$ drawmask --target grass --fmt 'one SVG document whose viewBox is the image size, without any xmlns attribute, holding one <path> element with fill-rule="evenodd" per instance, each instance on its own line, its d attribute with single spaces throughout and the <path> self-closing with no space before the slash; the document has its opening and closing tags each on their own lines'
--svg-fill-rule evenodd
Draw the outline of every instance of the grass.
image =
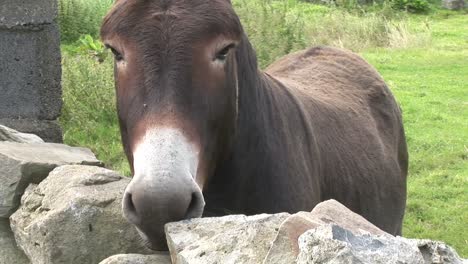
<svg viewBox="0 0 468 264">
<path fill-rule="evenodd" d="M 460 255 L 468 257 L 468 89 L 468 17 L 466 11 L 456 12 L 437 10 L 424 15 L 409 15 L 405 13 L 396 13 L 383 7 L 372 12 L 365 12 L 359 9 L 348 11 L 340 9 L 303 3 L 293 0 L 276 1 L 258 0 L 234 0 L 234 5 L 258 54 L 260 65 L 264 67 L 284 54 L 311 45 L 324 44 L 348 48 L 360 53 L 381 73 L 402 106 L 410 155 L 410 172 L 408 182 L 408 200 L 403 232 L 404 236 L 442 240 L 457 249 Z M 88 55 L 75 54 L 77 37 L 72 34 L 63 38 L 63 73 L 64 107 L 60 121 L 64 129 L 65 143 L 89 147 L 111 168 L 129 176 L 129 169 L 122 150 L 115 111 L 112 63 L 108 60 L 100 63 Z M 95 36 L 99 21 L 108 2 L 102 0 L 93 18 L 89 17 L 88 29 L 77 30 Z M 91 5 L 89 0 L 63 0 L 60 2 L 75 1 L 85 7 Z M 68 21 L 69 25 L 78 25 L 68 16 L 61 13 L 62 21 Z M 64 24 L 61 33 L 73 31 Z"/>
</svg>

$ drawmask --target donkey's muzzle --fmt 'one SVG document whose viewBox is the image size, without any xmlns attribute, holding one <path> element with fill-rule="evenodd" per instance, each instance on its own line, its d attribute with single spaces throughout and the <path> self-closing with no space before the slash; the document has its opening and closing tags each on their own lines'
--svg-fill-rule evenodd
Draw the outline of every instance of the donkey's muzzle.
<svg viewBox="0 0 468 264">
<path fill-rule="evenodd" d="M 155 250 L 166 250 L 167 248 L 164 230 L 164 225 L 167 223 L 195 217 L 201 217 L 205 204 L 204 198 L 200 189 L 193 179 L 190 174 L 182 175 L 169 171 L 160 171 L 152 175 L 139 175 L 128 185 L 123 198 L 123 213 L 129 222 L 135 225 L 140 234 L 149 247 Z"/>
</svg>

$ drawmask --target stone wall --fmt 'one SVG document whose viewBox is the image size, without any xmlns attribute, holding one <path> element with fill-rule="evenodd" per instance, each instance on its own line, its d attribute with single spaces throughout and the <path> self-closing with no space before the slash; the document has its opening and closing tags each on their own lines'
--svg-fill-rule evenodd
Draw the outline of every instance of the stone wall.
<svg viewBox="0 0 468 264">
<path fill-rule="evenodd" d="M 136 229 L 124 219 L 121 209 L 121 199 L 130 179 L 104 168 L 91 151 L 87 149 L 42 142 L 35 135 L 26 135 L 0 125 L 0 206 L 0 264 L 75 264 L 89 263 L 112 264 L 195 264 L 218 263 L 255 264 L 348 264 L 352 263 L 369 264 L 383 263 L 418 264 L 468 264 L 468 260 L 462 260 L 454 250 L 443 242 L 395 237 L 383 231 L 335 200 L 321 202 L 310 212 L 250 215 L 230 215 L 221 217 L 192 219 L 166 224 L 165 231 L 169 252 L 155 252 L 146 248 Z"/>
<path fill-rule="evenodd" d="M 0 11 L 0 123 L 24 132 L 37 134 L 45 140 L 52 142 L 62 142 L 62 136 L 61 129 L 56 120 L 60 114 L 62 103 L 61 84 L 60 86 L 61 74 L 60 39 L 58 26 L 56 22 L 57 14 L 57 0 L 1 0 Z"/>
</svg>

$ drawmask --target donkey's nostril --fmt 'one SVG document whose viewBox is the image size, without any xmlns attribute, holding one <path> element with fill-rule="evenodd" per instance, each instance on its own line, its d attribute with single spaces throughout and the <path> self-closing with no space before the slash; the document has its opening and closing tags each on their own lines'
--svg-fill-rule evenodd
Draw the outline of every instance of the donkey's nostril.
<svg viewBox="0 0 468 264">
<path fill-rule="evenodd" d="M 127 191 L 124 195 L 123 204 L 123 211 L 125 215 L 129 221 L 135 224 L 138 222 L 138 217 L 136 209 L 134 203 L 132 199 L 132 194 L 128 192 Z"/>
<path fill-rule="evenodd" d="M 127 197 L 128 209 L 132 211 L 135 211 L 135 207 L 132 199 L 132 194 L 128 193 Z"/>
<path fill-rule="evenodd" d="M 196 205 L 196 197 L 195 193 L 192 193 L 191 198 L 190 204 L 189 205 L 187 209 L 186 216 L 185 218 L 188 218 L 188 216 L 193 209 Z"/>
<path fill-rule="evenodd" d="M 202 197 L 200 192 L 193 192 L 191 196 L 191 200 L 186 212 L 186 214 L 184 218 L 187 219 L 196 217 L 200 217 L 204 207 L 204 200 Z"/>
</svg>

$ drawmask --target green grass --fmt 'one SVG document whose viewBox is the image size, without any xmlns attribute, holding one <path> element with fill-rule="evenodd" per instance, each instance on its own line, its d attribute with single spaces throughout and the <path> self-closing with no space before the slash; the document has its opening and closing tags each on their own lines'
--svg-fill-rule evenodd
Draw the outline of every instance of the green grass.
<svg viewBox="0 0 468 264">
<path fill-rule="evenodd" d="M 380 72 L 396 96 L 403 110 L 405 126 L 410 155 L 410 171 L 408 181 L 408 200 L 403 232 L 406 237 L 430 238 L 444 241 L 456 248 L 460 255 L 468 258 L 468 53 L 468 16 L 466 11 L 456 12 L 436 10 L 424 15 L 409 15 L 378 7 L 374 12 L 367 12 L 357 9 L 351 11 L 302 3 L 295 0 L 274 1 L 258 0 L 234 0 L 234 5 L 258 54 L 260 65 L 264 67 L 284 54 L 310 45 L 325 44 L 347 48 L 359 52 Z M 67 144 L 90 147 L 108 167 L 129 175 L 129 169 L 122 150 L 115 109 L 112 61 L 106 60 L 101 64 L 87 54 L 75 54 L 76 45 L 70 45 L 76 37 L 75 30 L 73 34 L 64 38 L 63 53 L 63 74 L 64 108 L 60 121 L 64 129 L 64 139 Z M 107 0 L 103 1 L 86 27 L 77 31 L 96 35 L 99 20 Z M 62 13 L 62 21 L 68 21 L 69 25 L 77 25 L 74 19 Z M 85 6 L 92 6 L 90 0 L 61 0 L 79 2 Z M 71 31 L 64 25 L 61 33 Z"/>
</svg>

